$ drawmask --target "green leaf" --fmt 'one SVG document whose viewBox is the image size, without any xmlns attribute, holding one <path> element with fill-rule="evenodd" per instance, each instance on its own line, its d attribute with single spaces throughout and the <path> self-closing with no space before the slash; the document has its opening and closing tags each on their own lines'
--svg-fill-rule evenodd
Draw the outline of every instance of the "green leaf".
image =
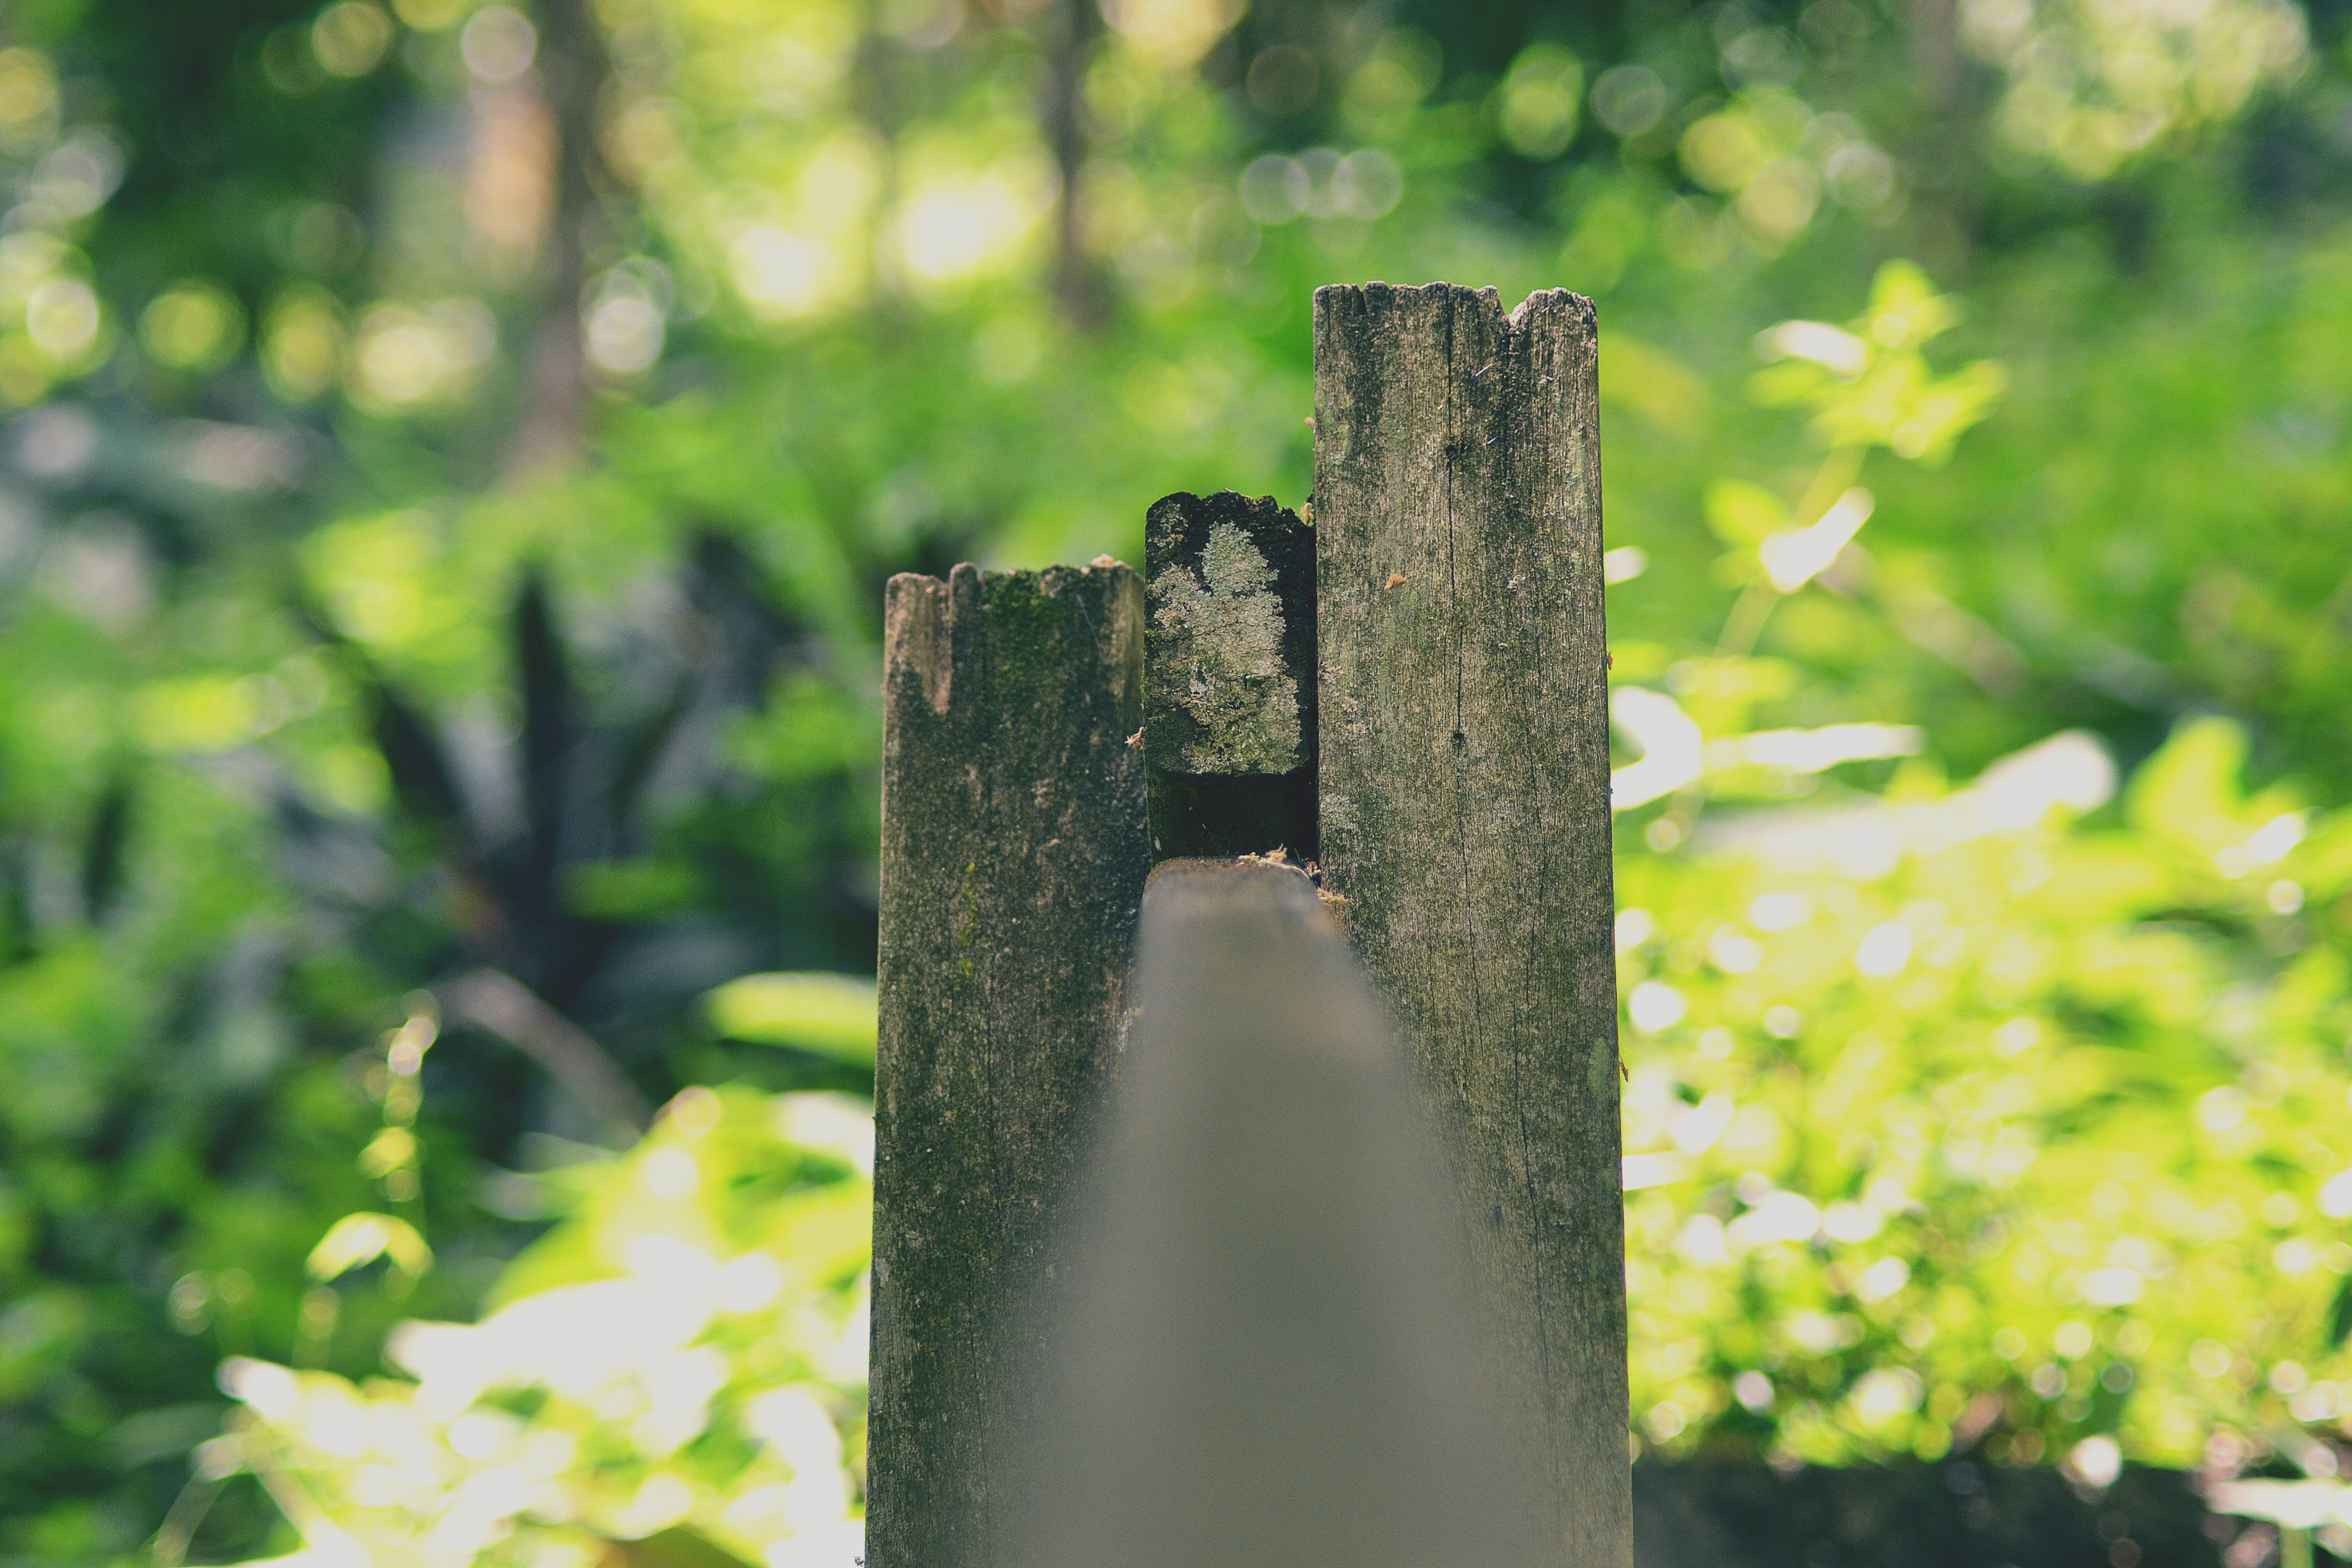
<svg viewBox="0 0 2352 1568">
<path fill-rule="evenodd" d="M 1784 407 L 1799 405 L 1812 401 L 1838 383 L 1832 373 L 1821 365 L 1809 361 L 1791 359 L 1767 367 L 1752 374 L 1747 384 L 1750 400 L 1763 407 Z"/>
<path fill-rule="evenodd" d="M 2329 1312 L 2326 1333 L 2326 1343 L 2331 1350 L 2341 1349 L 2352 1337 L 2352 1278 L 2348 1278 L 2339 1288 Z"/>
<path fill-rule="evenodd" d="M 1890 349 L 1916 348 L 1956 324 L 1960 312 L 1952 298 L 1937 294 L 1931 280 L 1915 263 L 1900 258 L 1885 262 L 1874 276 L 1866 313 L 1858 324 L 1864 335 Z"/>
<path fill-rule="evenodd" d="M 2179 725 L 2166 743 L 2136 774 L 2125 802 L 2127 820 L 2139 831 L 2209 853 L 2242 838 L 2241 775 L 2247 755 L 2247 738 L 2242 727 L 2227 718 L 2201 718 Z"/>
<path fill-rule="evenodd" d="M 670 860 L 646 859 L 590 862 L 570 868 L 563 878 L 566 906 L 583 917 L 619 924 L 649 920 L 672 912 L 694 907 L 707 894 L 696 867 Z"/>
<path fill-rule="evenodd" d="M 415 1279 L 427 1270 L 433 1262 L 430 1249 L 414 1227 L 396 1217 L 364 1211 L 347 1215 L 334 1224 L 310 1254 L 306 1268 L 311 1278 L 323 1283 L 384 1256 L 403 1273 Z"/>
<path fill-rule="evenodd" d="M 2303 841 L 2285 865 L 2315 898 L 2332 898 L 2352 884 L 2352 814 L 2339 814 L 2325 821 Z"/>
<path fill-rule="evenodd" d="M 835 973 L 761 973 L 739 978 L 710 992 L 705 1001 L 711 1025 L 726 1038 L 795 1048 L 847 1061 L 871 1063 L 876 1057 L 877 1032 L 877 992 L 872 981 Z"/>
</svg>

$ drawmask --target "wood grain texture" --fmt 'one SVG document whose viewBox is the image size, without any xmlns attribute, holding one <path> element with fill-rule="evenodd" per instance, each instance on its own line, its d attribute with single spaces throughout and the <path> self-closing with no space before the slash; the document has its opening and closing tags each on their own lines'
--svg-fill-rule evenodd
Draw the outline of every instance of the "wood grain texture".
<svg viewBox="0 0 2352 1568">
<path fill-rule="evenodd" d="M 1507 317 L 1493 289 L 1370 286 L 1318 289 L 1315 305 L 1321 848 L 1326 887 L 1341 894 L 1347 925 L 1380 990 L 1402 1017 L 1454 1158 L 1490 1309 L 1501 1322 L 1507 1359 L 1548 1438 L 1539 1465 L 1562 1563 L 1615 1568 L 1631 1561 L 1623 1266 L 1594 310 L 1565 290 L 1537 293 Z"/>
<path fill-rule="evenodd" d="M 1050 1266 L 1055 1228 L 1085 1130 L 1115 1056 L 1129 946 L 1150 861 L 1140 747 L 1143 616 L 1140 580 L 1126 566 L 986 575 L 965 564 L 945 581 L 908 574 L 891 580 L 887 601 L 874 1293 L 870 1385 L 868 1561 L 876 1568 L 964 1568 L 991 1562 L 1006 1477 L 1024 1427 L 1029 1364 L 1043 1353 L 1007 1321 Z"/>
<path fill-rule="evenodd" d="M 1300 862 L 1315 858 L 1316 640 L 1313 534 L 1297 514 L 1272 500 L 1223 491 L 1204 497 L 1181 492 L 1154 502 L 1146 517 L 1146 747 L 1153 850 L 1159 859 L 1231 856 L 1283 849 Z"/>
</svg>

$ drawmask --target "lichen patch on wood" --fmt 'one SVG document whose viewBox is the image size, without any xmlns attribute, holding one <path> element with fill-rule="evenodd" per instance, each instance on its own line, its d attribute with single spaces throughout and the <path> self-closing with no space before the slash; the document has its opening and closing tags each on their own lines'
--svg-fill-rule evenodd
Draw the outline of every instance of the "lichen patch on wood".
<svg viewBox="0 0 2352 1568">
<path fill-rule="evenodd" d="M 1298 516 L 1273 500 L 1222 492 L 1205 497 L 1179 493 L 1153 504 L 1146 517 L 1147 608 L 1144 746 L 1150 773 L 1152 833 L 1157 856 L 1228 855 L 1282 848 L 1306 858 L 1314 852 L 1313 779 L 1316 716 L 1313 533 Z"/>
<path fill-rule="evenodd" d="M 1150 626 L 1147 660 L 1158 655 L 1167 660 L 1162 696 L 1193 721 L 1163 761 L 1199 774 L 1276 774 L 1298 767 L 1301 753 L 1297 680 L 1286 672 L 1282 656 L 1283 611 L 1265 557 L 1231 523 L 1213 524 L 1198 568 L 1181 562 L 1170 565 L 1149 582 Z"/>
</svg>

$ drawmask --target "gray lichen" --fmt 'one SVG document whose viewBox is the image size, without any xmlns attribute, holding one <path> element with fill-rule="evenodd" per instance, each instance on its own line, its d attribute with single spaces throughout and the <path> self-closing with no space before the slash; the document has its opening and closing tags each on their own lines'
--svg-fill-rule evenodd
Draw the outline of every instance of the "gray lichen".
<svg viewBox="0 0 2352 1568">
<path fill-rule="evenodd" d="M 1152 681 L 1160 686 L 1153 707 L 1177 706 L 1192 720 L 1192 732 L 1179 748 L 1183 768 L 1197 774 L 1281 774 L 1300 766 L 1302 758 L 1298 686 L 1283 664 L 1284 616 L 1271 566 L 1241 529 L 1228 523 L 1212 526 L 1198 570 L 1180 562 L 1168 567 L 1149 583 Z"/>
</svg>

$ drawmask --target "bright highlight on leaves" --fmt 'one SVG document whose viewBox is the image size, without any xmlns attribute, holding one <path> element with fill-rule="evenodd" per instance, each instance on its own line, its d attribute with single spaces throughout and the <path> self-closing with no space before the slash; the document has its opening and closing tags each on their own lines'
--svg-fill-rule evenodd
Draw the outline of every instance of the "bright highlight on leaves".
<svg viewBox="0 0 2352 1568">
<path fill-rule="evenodd" d="M 1649 559 L 1648 552 L 1636 546 L 1622 546 L 1605 551 L 1603 558 L 1603 574 L 1605 584 L 1613 585 L 1641 578 L 1648 570 Z"/>
<path fill-rule="evenodd" d="M 396 1270 L 415 1280 L 431 1269 L 432 1254 L 421 1235 L 407 1222 L 394 1216 L 364 1211 L 344 1216 L 328 1232 L 310 1252 L 305 1267 L 311 1279 L 323 1283 L 381 1259 L 387 1259 Z"/>
<path fill-rule="evenodd" d="M 2266 89 L 2291 80 L 2305 66 L 2310 44 L 2305 11 L 2284 0 L 2216 0 L 2188 5 L 2129 0 L 1969 0 L 1960 7 L 1960 37 L 1971 54 L 2003 75 L 2008 86 L 1991 120 L 1998 135 L 2013 152 L 2048 161 L 2080 181 L 2103 180 L 2233 119 Z"/>
<path fill-rule="evenodd" d="M 1106 0 L 1102 6 L 1104 19 L 1142 56 L 1157 66 L 1171 70 L 1189 67 L 1209 50 L 1244 12 L 1243 0 Z"/>
<path fill-rule="evenodd" d="M 1612 726 L 1630 737 L 1640 752 L 1638 760 L 1612 770 L 1611 781 L 1612 810 L 1630 810 L 1675 792 L 1697 779 L 1704 766 L 1703 737 L 1699 729 L 1670 695 L 1638 686 L 1625 685 L 1612 689 L 1610 698 Z"/>
<path fill-rule="evenodd" d="M 2221 946 L 2184 936 L 2180 915 L 2273 922 L 2268 887 L 2284 878 L 2326 902 L 2352 888 L 2352 832 L 2280 789 L 2245 790 L 2243 732 L 2208 719 L 2182 725 L 2133 779 L 2121 827 L 2064 826 L 2114 794 L 2115 767 L 2090 737 L 2063 733 L 1990 766 L 1960 790 L 1921 777 L 1863 808 L 1751 807 L 1700 815 L 1685 857 L 1633 857 L 1622 869 L 1618 971 L 1630 1029 L 1626 1150 L 1635 1407 L 1679 1413 L 1643 1430 L 1674 1453 L 1722 1437 L 1749 1371 L 1773 1385 L 1775 1450 L 1822 1463 L 1952 1451 L 1963 1433 L 1992 1462 L 2035 1463 L 2058 1455 L 2084 1484 L 2105 1484 L 2121 1457 L 2193 1463 L 2218 1421 L 2241 1430 L 2338 1422 L 2352 1406 L 2337 1358 L 2352 1251 L 2339 1234 L 2352 1195 L 2336 1126 L 2346 1101 L 2336 955 L 2312 947 L 2257 978 Z M 1697 706 L 1725 675 L 1705 671 L 1677 685 Z M 2218 1031 L 2205 1015 L 2221 996 L 2238 1016 Z"/>
<path fill-rule="evenodd" d="M 1793 592 L 1828 567 L 1870 517 L 1875 502 L 1869 492 L 1858 487 L 1847 490 L 1817 521 L 1801 530 L 1770 535 L 1759 543 L 1759 555 L 1769 581 L 1782 594 Z"/>
<path fill-rule="evenodd" d="M 578 1563 L 621 1560 L 679 1568 L 851 1563 L 863 1549 L 852 1462 L 863 1441 L 872 1124 L 866 1106 L 845 1097 L 693 1088 L 675 1099 L 635 1152 L 561 1173 L 566 1217 L 507 1267 L 479 1322 L 403 1322 L 384 1346 L 390 1373 L 361 1383 L 239 1355 L 222 1364 L 218 1383 L 244 1409 L 230 1433 L 203 1446 L 197 1466 L 209 1479 L 252 1472 L 320 1561 L 457 1567 L 485 1563 Z M 311 1271 L 321 1280 L 386 1252 L 403 1233 L 390 1216 L 350 1215 Z"/>
<path fill-rule="evenodd" d="M 1506 144 L 1524 158 L 1543 162 L 1559 156 L 1571 142 L 1577 128 L 1583 78 L 1582 66 L 1575 55 L 1555 45 L 1536 45 L 1520 53 L 1496 94 L 1496 125 Z"/>
<path fill-rule="evenodd" d="M 199 278 L 181 282 L 156 298 L 140 318 L 141 344 L 156 362 L 171 369 L 202 373 L 220 368 L 233 359 L 244 341 L 244 314 L 236 298 L 219 285 Z"/>
</svg>

